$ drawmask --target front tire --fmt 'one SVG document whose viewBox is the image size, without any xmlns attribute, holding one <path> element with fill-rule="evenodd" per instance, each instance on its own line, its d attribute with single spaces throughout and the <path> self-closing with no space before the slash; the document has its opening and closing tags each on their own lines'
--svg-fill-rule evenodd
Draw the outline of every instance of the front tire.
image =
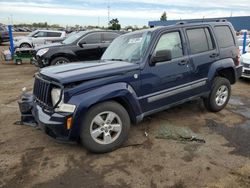
<svg viewBox="0 0 250 188">
<path fill-rule="evenodd" d="M 58 57 L 56 58 L 51 61 L 51 65 L 56 65 L 65 64 L 70 62 L 70 60 L 64 57 Z"/>
<path fill-rule="evenodd" d="M 231 85 L 228 79 L 221 77 L 216 77 L 214 80 L 214 81 L 211 92 L 210 91 L 209 97 L 204 99 L 204 104 L 207 109 L 212 112 L 217 112 L 222 110 L 227 104 L 230 98 L 231 92 Z"/>
<path fill-rule="evenodd" d="M 22 43 L 20 46 L 20 48 L 31 48 L 31 45 L 27 43 Z"/>
<path fill-rule="evenodd" d="M 83 122 L 81 131 L 81 135 L 80 135 L 82 143 L 86 148 L 88 150 L 95 153 L 103 153 L 112 151 L 120 147 L 127 139 L 130 126 L 130 119 L 128 113 L 123 106 L 116 102 L 112 101 L 101 103 L 94 106 L 88 111 Z"/>
</svg>

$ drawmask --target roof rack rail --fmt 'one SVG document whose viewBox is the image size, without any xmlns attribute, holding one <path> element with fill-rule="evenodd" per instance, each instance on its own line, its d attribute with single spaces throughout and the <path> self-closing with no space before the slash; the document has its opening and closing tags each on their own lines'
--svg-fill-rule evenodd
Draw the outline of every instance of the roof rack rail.
<svg viewBox="0 0 250 188">
<path fill-rule="evenodd" d="M 176 25 L 183 25 L 188 23 L 192 23 L 207 22 L 227 22 L 227 20 L 225 19 L 197 19 L 195 20 L 188 20 L 177 22 Z"/>
</svg>

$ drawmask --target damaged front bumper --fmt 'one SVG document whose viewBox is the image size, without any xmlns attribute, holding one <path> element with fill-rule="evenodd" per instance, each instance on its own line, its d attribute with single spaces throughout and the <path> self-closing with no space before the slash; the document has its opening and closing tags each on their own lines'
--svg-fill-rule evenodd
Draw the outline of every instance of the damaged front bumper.
<svg viewBox="0 0 250 188">
<path fill-rule="evenodd" d="M 72 117 L 72 113 L 57 113 L 52 110 L 48 110 L 44 109 L 35 102 L 35 97 L 31 94 L 23 94 L 21 98 L 22 99 L 18 101 L 19 107 L 21 114 L 21 120 L 20 124 L 25 125 L 29 125 L 33 126 L 36 125 L 40 127 L 42 129 L 50 136 L 58 140 L 63 141 L 71 141 L 70 136 L 70 130 L 67 125 L 67 119 Z"/>
</svg>

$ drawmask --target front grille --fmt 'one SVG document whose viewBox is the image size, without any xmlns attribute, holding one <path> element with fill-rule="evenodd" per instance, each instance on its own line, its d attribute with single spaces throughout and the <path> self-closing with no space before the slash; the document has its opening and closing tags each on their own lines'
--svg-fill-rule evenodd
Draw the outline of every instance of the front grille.
<svg viewBox="0 0 250 188">
<path fill-rule="evenodd" d="M 34 84 L 33 93 L 37 102 L 43 107 L 47 107 L 49 108 L 53 107 L 51 99 L 51 91 L 52 87 L 51 82 L 48 81 L 43 79 L 36 75 Z"/>
<path fill-rule="evenodd" d="M 250 75 L 250 70 L 244 70 L 244 72 L 243 73 L 247 75 Z"/>
</svg>

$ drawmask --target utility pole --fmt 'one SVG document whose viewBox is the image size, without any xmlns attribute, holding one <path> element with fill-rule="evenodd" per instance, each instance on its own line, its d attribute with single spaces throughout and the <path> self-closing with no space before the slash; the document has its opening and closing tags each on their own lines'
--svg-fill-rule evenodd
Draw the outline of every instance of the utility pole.
<svg viewBox="0 0 250 188">
<path fill-rule="evenodd" d="M 109 3 L 107 9 L 108 7 L 108 26 L 109 28 L 110 15 L 110 8 Z"/>
</svg>

